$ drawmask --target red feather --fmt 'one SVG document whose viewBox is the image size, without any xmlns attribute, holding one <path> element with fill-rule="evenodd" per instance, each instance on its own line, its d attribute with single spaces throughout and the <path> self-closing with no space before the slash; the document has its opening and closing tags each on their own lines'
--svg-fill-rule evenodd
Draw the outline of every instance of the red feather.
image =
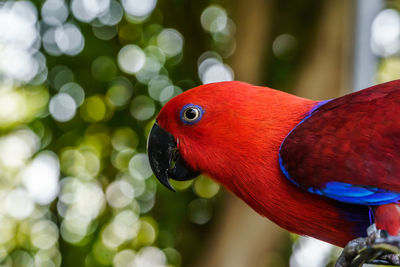
<svg viewBox="0 0 400 267">
<path fill-rule="evenodd" d="M 327 182 L 337 181 L 357 185 L 376 187 L 394 192 L 400 192 L 400 80 L 374 86 L 364 90 L 335 99 L 321 106 L 307 119 L 293 130 L 282 145 L 281 156 L 292 179 L 306 188 L 323 188 Z"/>
<path fill-rule="evenodd" d="M 375 211 L 375 219 L 376 227 L 379 229 L 383 229 L 387 230 L 390 234 L 395 236 L 396 235 L 400 234 L 399 232 L 400 226 L 400 209 L 399 205 L 395 204 L 385 204 L 387 205 L 382 205 L 376 208 Z"/>
<path fill-rule="evenodd" d="M 317 102 L 301 98 L 268 88 L 258 87 L 239 82 L 224 82 L 200 86 L 177 96 L 164 106 L 157 119 L 160 126 L 176 138 L 179 151 L 191 168 L 204 172 L 233 192 L 258 212 L 284 228 L 299 234 L 311 236 L 343 247 L 349 240 L 366 235 L 366 229 L 370 223 L 369 208 L 365 206 L 342 203 L 325 197 L 310 193 L 292 184 L 282 173 L 279 166 L 279 149 L 283 140 L 294 127 L 308 115 Z M 181 122 L 179 115 L 181 108 L 189 103 L 201 106 L 205 110 L 202 119 L 197 124 L 187 125 Z M 380 118 L 376 114 L 376 122 L 392 125 L 389 119 L 396 120 L 396 118 Z M 378 99 L 381 93 L 369 96 L 371 101 L 377 101 L 378 109 L 383 107 Z M 384 181 L 388 189 L 392 183 L 397 186 L 400 180 L 393 182 L 389 177 Z M 352 127 L 364 127 L 362 122 Z M 377 131 L 381 134 L 396 134 L 392 132 L 382 133 Z M 380 112 L 369 107 L 369 111 Z M 367 144 L 360 144 L 361 148 Z M 382 216 L 377 212 L 377 217 Z"/>
</svg>

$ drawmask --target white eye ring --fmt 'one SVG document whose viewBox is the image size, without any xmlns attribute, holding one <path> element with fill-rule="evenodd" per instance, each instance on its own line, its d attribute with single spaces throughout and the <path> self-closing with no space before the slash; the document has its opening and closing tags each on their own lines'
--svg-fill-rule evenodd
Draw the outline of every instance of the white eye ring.
<svg viewBox="0 0 400 267">
<path fill-rule="evenodd" d="M 183 123 L 188 124 L 193 124 L 198 122 L 201 118 L 203 114 L 203 111 L 201 107 L 196 105 L 190 104 L 185 106 L 184 106 L 182 110 L 181 111 L 181 119 Z"/>
<path fill-rule="evenodd" d="M 187 107 L 183 112 L 183 118 L 188 122 L 192 122 L 197 120 L 200 115 L 200 110 L 198 108 L 194 107 Z"/>
</svg>

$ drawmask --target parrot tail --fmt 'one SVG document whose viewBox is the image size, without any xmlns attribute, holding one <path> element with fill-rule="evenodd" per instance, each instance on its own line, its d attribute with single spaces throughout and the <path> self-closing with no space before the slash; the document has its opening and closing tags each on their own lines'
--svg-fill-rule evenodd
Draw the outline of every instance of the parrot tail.
<svg viewBox="0 0 400 267">
<path fill-rule="evenodd" d="M 400 208 L 399 204 L 392 203 L 390 204 L 381 205 L 376 208 L 374 212 L 375 222 L 377 228 L 382 230 L 386 230 L 390 235 L 395 236 L 399 235 L 400 233 Z"/>
</svg>

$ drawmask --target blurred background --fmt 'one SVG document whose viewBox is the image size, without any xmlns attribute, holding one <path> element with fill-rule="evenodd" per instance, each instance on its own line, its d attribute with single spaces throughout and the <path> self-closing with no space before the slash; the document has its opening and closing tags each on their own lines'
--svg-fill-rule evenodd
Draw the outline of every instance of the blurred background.
<svg viewBox="0 0 400 267">
<path fill-rule="evenodd" d="M 0 1 L 0 266 L 133 266 L 138 267 L 185 266 L 206 267 L 331 266 L 340 249 L 316 240 L 290 234 L 260 216 L 206 177 L 187 182 L 173 183 L 179 192 L 173 193 L 160 186 L 152 174 L 146 155 L 146 137 L 158 111 L 169 99 L 185 90 L 201 84 L 235 79 L 271 87 L 314 99 L 327 99 L 378 83 L 399 78 L 400 71 L 400 0 L 286 0 L 203 0 L 64 0 L 28 1 Z"/>
</svg>

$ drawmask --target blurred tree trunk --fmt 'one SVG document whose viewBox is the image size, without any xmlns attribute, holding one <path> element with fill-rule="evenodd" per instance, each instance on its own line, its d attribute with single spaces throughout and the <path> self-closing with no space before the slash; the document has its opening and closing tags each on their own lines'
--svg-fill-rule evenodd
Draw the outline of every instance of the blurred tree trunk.
<svg viewBox="0 0 400 267">
<path fill-rule="evenodd" d="M 352 76 L 352 71 L 351 67 L 353 55 L 353 42 L 354 20 L 353 16 L 354 12 L 354 1 L 341 0 L 339 1 L 326 1 L 323 9 L 315 43 L 312 52 L 309 57 L 302 62 L 303 66 L 299 72 L 298 77 L 295 94 L 308 98 L 317 99 L 328 99 L 337 97 L 351 90 Z"/>
<path fill-rule="evenodd" d="M 268 251 L 275 250 L 280 247 L 283 239 L 289 240 L 287 233 L 283 230 L 268 220 L 256 213 L 243 202 L 235 196 L 227 192 L 220 212 L 217 216 L 216 226 L 212 233 L 203 257 L 196 266 L 198 267 L 208 267 L 212 266 L 225 267 L 263 266 Z M 236 37 L 236 42 L 237 48 L 231 61 L 231 65 L 235 72 L 235 79 L 255 84 L 260 84 L 263 73 L 263 55 L 268 44 L 269 40 L 271 22 L 269 19 L 269 13 L 271 10 L 272 1 L 256 0 L 242 0 L 235 1 L 234 20 L 237 26 Z"/>
<path fill-rule="evenodd" d="M 230 194 L 226 194 L 225 202 L 217 218 L 216 224 L 208 242 L 203 256 L 195 266 L 200 267 L 239 267 L 284 266 L 288 265 L 288 260 L 282 258 L 282 254 L 290 251 L 290 240 L 287 232 L 256 213 L 239 199 Z M 319 23 L 315 29 L 316 38 L 311 41 L 307 51 L 308 58 L 304 58 L 300 70 L 295 74 L 298 78 L 295 84 L 295 94 L 315 99 L 330 98 L 337 96 L 349 88 L 351 74 L 350 69 L 351 47 L 351 38 L 353 26 L 351 1 L 340 0 L 338 1 L 324 1 L 321 7 L 322 13 L 317 15 Z M 263 67 L 265 58 L 273 56 L 271 52 L 271 46 L 273 39 L 271 27 L 281 27 L 275 24 L 269 19 L 278 1 L 248 0 L 235 1 L 236 7 L 234 20 L 237 26 L 237 49 L 231 63 L 235 73 L 235 79 L 256 84 L 260 84 L 266 71 Z M 314 0 L 315 4 L 321 4 L 320 0 Z M 279 30 L 273 29 L 280 35 Z M 275 66 L 266 66 L 272 68 Z"/>
<path fill-rule="evenodd" d="M 222 267 L 264 266 L 267 259 L 267 253 L 286 246 L 282 244 L 282 240 L 287 240 L 286 244 L 289 244 L 289 239 L 286 232 L 268 220 L 259 215 L 250 208 L 243 202 L 233 195 L 229 193 L 225 195 L 225 202 L 221 210 L 221 214 L 217 215 L 218 221 L 209 241 L 204 256 L 196 266 L 203 267 L 215 266 Z M 235 2 L 235 14 L 234 20 L 237 26 L 236 38 L 237 48 L 231 64 L 235 72 L 235 79 L 244 81 L 255 84 L 259 84 L 263 75 L 263 55 L 266 51 L 269 42 L 271 21 L 269 19 L 269 13 L 272 9 L 272 2 L 261 0 L 241 0 Z"/>
</svg>

